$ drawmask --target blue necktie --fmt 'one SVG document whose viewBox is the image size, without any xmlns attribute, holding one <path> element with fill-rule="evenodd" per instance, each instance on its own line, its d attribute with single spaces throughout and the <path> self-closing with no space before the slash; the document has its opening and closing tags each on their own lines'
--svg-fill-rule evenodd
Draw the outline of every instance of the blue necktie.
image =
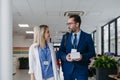
<svg viewBox="0 0 120 80">
<path fill-rule="evenodd" d="M 73 46 L 75 50 L 77 47 L 77 34 L 74 34 Z"/>
</svg>

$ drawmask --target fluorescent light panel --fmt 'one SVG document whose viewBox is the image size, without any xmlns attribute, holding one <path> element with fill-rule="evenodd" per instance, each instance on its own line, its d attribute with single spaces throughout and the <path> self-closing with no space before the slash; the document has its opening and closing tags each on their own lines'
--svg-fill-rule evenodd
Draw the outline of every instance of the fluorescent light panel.
<svg viewBox="0 0 120 80">
<path fill-rule="evenodd" d="M 27 24 L 18 24 L 19 27 L 29 27 L 29 25 Z"/>
<path fill-rule="evenodd" d="M 27 34 L 33 34 L 35 32 L 31 31 L 26 31 Z"/>
<path fill-rule="evenodd" d="M 56 46 L 60 46 L 60 43 L 55 43 L 52 45 Z"/>
</svg>

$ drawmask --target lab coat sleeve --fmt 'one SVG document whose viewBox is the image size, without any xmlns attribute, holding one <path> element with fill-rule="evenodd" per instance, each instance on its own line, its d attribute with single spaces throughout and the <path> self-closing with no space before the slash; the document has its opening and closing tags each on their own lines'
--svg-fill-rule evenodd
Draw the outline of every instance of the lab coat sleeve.
<svg viewBox="0 0 120 80">
<path fill-rule="evenodd" d="M 34 46 L 31 46 L 29 49 L 29 72 L 27 73 L 31 74 L 34 73 L 34 60 L 35 62 L 34 55 L 34 49 L 33 51 Z"/>
</svg>

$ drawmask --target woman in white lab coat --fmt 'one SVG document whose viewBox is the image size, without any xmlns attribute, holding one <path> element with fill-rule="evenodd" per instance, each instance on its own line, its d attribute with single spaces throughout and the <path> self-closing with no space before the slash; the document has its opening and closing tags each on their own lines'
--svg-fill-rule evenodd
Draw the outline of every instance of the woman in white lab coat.
<svg viewBox="0 0 120 80">
<path fill-rule="evenodd" d="M 53 45 L 52 43 L 49 43 L 50 39 L 50 34 L 49 29 L 47 25 L 41 25 L 38 27 L 34 27 L 34 43 L 30 46 L 29 51 L 29 74 L 31 74 L 31 80 L 60 80 L 57 69 L 56 58 L 54 50 Z"/>
</svg>

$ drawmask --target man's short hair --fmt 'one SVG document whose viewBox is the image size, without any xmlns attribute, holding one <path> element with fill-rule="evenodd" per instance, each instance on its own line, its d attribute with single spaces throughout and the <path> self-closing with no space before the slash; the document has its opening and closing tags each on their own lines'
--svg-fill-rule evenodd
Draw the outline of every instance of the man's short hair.
<svg viewBox="0 0 120 80">
<path fill-rule="evenodd" d="M 70 15 L 69 18 L 74 18 L 74 20 L 77 24 L 77 21 L 80 25 L 81 23 L 81 17 L 78 15 Z"/>
</svg>

